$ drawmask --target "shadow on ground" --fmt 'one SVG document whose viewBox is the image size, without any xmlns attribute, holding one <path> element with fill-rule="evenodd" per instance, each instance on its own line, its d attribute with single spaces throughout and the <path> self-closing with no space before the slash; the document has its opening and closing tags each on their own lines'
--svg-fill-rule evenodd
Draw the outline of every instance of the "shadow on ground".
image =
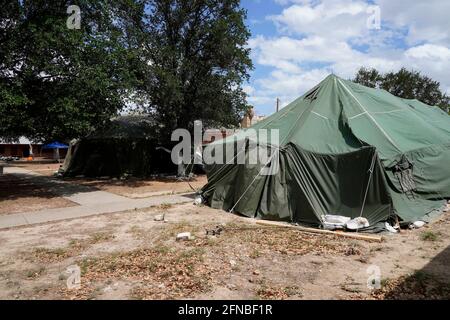
<svg viewBox="0 0 450 320">
<path fill-rule="evenodd" d="M 87 186 L 67 183 L 47 177 L 30 175 L 28 174 L 14 173 L 16 174 L 5 174 L 0 177 L 0 201 L 5 200 L 17 200 L 26 197 L 46 198 L 65 197 L 82 192 L 89 192 L 99 190 L 92 186 Z"/>
<path fill-rule="evenodd" d="M 449 246 L 432 259 L 425 267 L 411 275 L 388 281 L 380 291 L 375 294 L 381 299 L 398 300 L 411 300 L 450 299 L 450 246 Z"/>
</svg>

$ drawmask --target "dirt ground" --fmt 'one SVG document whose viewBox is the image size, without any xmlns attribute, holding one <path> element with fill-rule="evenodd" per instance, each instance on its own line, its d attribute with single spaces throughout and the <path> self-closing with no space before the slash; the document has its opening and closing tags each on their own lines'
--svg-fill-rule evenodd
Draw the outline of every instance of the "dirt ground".
<svg viewBox="0 0 450 320">
<path fill-rule="evenodd" d="M 67 178 L 66 181 L 77 184 L 89 186 L 105 191 L 131 198 L 143 198 L 160 195 L 192 192 L 192 189 L 199 190 L 207 181 L 206 175 L 199 175 L 190 180 L 189 182 L 177 180 L 172 178 L 160 178 L 138 179 L 132 178 L 125 180 L 98 179 L 80 178 Z M 55 163 L 43 164 L 31 163 L 14 163 L 13 165 L 24 169 L 33 171 L 46 176 L 53 176 L 58 170 L 61 164 Z"/>
<path fill-rule="evenodd" d="M 52 176 L 57 172 L 61 165 L 62 164 L 56 163 L 44 163 L 22 162 L 14 162 L 10 164 L 12 165 L 11 166 L 19 167 L 24 169 L 33 171 L 45 176 Z"/>
<path fill-rule="evenodd" d="M 200 175 L 192 178 L 189 182 L 170 178 L 159 178 L 137 179 L 132 178 L 124 180 L 105 180 L 81 178 L 76 178 L 64 179 L 68 182 L 94 187 L 101 190 L 113 193 L 134 199 L 139 198 L 143 198 L 160 195 L 192 192 L 201 188 L 207 183 L 207 179 L 206 175 Z"/>
<path fill-rule="evenodd" d="M 118 213 L 37 226 L 0 231 L 0 299 L 281 299 L 393 299 L 398 298 L 421 299 L 449 298 L 450 228 L 450 213 L 445 214 L 437 221 L 421 229 L 404 231 L 400 234 L 386 234 L 382 243 L 361 241 L 326 235 L 309 234 L 296 230 L 256 225 L 253 220 L 205 207 L 187 204 L 174 206 L 166 205 L 144 210 Z M 66 284 L 69 275 L 66 271 L 72 264 L 81 268 L 81 288 L 69 290 Z M 367 288 L 368 272 L 379 268 L 381 289 L 372 291 Z M 196 237 L 189 241 L 175 241 L 176 234 L 187 231 Z M 167 222 L 156 222 L 154 216 L 164 214 Z M 217 236 L 205 233 L 213 230 L 223 229 Z"/>
<path fill-rule="evenodd" d="M 13 214 L 13 213 L 28 212 L 46 209 L 76 206 L 77 204 L 62 197 L 56 195 L 46 188 L 35 184 L 25 177 L 18 177 L 8 174 L 0 175 L 0 215 Z"/>
</svg>

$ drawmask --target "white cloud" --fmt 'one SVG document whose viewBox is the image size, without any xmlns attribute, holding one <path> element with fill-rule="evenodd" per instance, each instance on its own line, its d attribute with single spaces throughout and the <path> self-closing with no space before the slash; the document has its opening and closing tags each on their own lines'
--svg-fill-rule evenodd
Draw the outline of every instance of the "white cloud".
<svg viewBox="0 0 450 320">
<path fill-rule="evenodd" d="M 366 23 L 369 16 L 368 8 L 373 5 L 362 0 L 317 0 L 313 1 L 293 0 L 274 0 L 285 7 L 280 14 L 272 15 L 267 18 L 273 22 L 279 32 L 277 37 L 256 36 L 250 40 L 249 45 L 252 49 L 252 56 L 255 63 L 264 66 L 274 68 L 265 78 L 254 79 L 252 91 L 249 95 L 253 104 L 272 105 L 277 97 L 290 101 L 298 97 L 332 72 L 344 78 L 352 78 L 357 70 L 362 66 L 375 68 L 383 72 L 398 70 L 402 67 L 413 68 L 441 82 L 443 90 L 450 91 L 450 51 L 449 47 L 450 20 L 446 17 L 450 11 L 450 1 L 432 0 L 430 7 L 424 2 L 375 0 L 375 4 L 381 6 L 382 30 L 369 30 Z"/>
<path fill-rule="evenodd" d="M 407 29 L 407 35 L 406 40 L 410 45 L 414 45 L 426 41 L 426 42 L 449 45 L 450 41 L 450 20 L 448 16 L 450 11 L 450 1 L 446 0 L 433 0 L 421 1 L 399 0 L 376 0 L 376 4 L 380 6 L 382 19 L 388 23 L 390 23 L 397 27 L 401 27 Z"/>
<path fill-rule="evenodd" d="M 244 87 L 242 88 L 245 93 L 249 95 L 253 94 L 255 91 L 254 87 L 253 87 L 249 85 L 244 85 L 246 86 L 242 86 Z"/>
<path fill-rule="evenodd" d="M 435 45 L 429 44 L 419 46 L 408 49 L 405 53 L 405 56 L 409 58 L 420 59 L 427 59 L 436 61 L 450 61 L 450 49 L 446 47 L 442 46 Z"/>
<path fill-rule="evenodd" d="M 271 73 L 270 78 L 262 79 L 257 82 L 266 93 L 273 94 L 278 94 L 279 96 L 297 98 L 302 93 L 310 89 L 323 79 L 330 73 L 325 70 L 321 69 L 310 70 L 301 74 L 291 74 L 276 70 Z"/>
<path fill-rule="evenodd" d="M 283 10 L 281 14 L 267 17 L 273 21 L 281 32 L 292 35 L 293 34 L 310 36 L 314 35 L 322 37 L 332 37 L 337 40 L 348 39 L 355 37 L 361 37 L 370 32 L 367 26 L 367 22 L 369 15 L 367 11 L 370 5 L 363 1 L 345 0 L 327 0 L 316 4 L 308 2 L 299 2 Z"/>
</svg>

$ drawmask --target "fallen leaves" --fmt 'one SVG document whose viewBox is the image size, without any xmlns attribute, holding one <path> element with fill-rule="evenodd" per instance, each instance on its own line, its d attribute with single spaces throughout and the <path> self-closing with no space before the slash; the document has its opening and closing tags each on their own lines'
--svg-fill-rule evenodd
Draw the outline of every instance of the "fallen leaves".
<svg viewBox="0 0 450 320">
<path fill-rule="evenodd" d="M 262 299 L 267 300 L 284 300 L 294 296 L 298 297 L 302 295 L 301 292 L 298 287 L 294 286 L 287 287 L 271 286 L 267 286 L 265 285 L 260 288 L 256 292 L 258 296 Z"/>
<path fill-rule="evenodd" d="M 443 299 L 447 300 L 450 299 L 450 285 L 441 281 L 434 277 L 423 272 L 417 272 L 409 276 L 404 276 L 394 279 L 389 279 L 385 281 L 381 289 L 377 290 L 372 293 L 372 297 L 376 299 L 399 300 L 439 300 Z"/>
<path fill-rule="evenodd" d="M 256 227 L 252 228 L 247 227 L 243 231 L 238 228 L 229 230 L 225 229 L 226 241 L 246 243 L 251 249 L 251 257 L 261 256 L 268 253 L 275 252 L 287 255 L 304 255 L 309 253 L 318 254 L 326 254 L 345 253 L 347 249 L 346 247 L 347 241 L 334 236 L 328 236 L 304 233 L 297 230 L 282 230 L 275 228 Z M 257 255 L 253 254 L 258 251 Z"/>
<path fill-rule="evenodd" d="M 132 290 L 132 297 L 140 299 L 172 299 L 189 297 L 196 293 L 205 291 L 214 273 L 219 272 L 219 269 L 215 269 L 203 261 L 203 250 L 197 248 L 181 250 L 173 250 L 163 247 L 158 248 L 142 249 L 129 252 L 110 255 L 102 258 L 82 261 L 82 283 L 88 283 L 75 293 L 75 297 L 88 296 L 92 291 L 92 287 L 94 283 L 106 281 L 108 279 L 124 279 L 140 283 Z"/>
</svg>

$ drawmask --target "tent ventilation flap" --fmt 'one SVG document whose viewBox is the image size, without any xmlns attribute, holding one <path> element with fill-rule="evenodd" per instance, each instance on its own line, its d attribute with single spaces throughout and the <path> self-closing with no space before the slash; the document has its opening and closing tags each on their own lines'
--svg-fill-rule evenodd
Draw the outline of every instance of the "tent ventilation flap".
<svg viewBox="0 0 450 320">
<path fill-rule="evenodd" d="M 404 155 L 401 160 L 395 165 L 394 169 L 394 173 L 399 182 L 403 193 L 407 195 L 410 198 L 414 198 L 414 191 L 416 191 L 416 185 L 413 176 L 413 163 L 409 161 Z"/>
</svg>

